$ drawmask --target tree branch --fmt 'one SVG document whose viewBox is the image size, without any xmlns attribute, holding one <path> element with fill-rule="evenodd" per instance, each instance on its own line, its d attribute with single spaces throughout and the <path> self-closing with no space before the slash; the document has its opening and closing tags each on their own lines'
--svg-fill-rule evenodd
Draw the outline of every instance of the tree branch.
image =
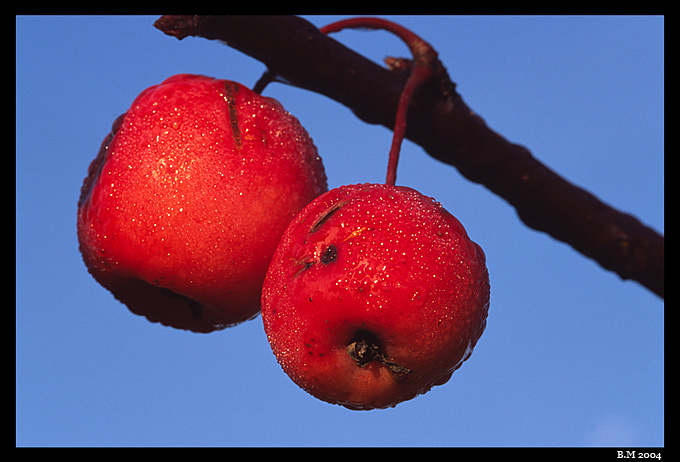
<svg viewBox="0 0 680 462">
<path fill-rule="evenodd" d="M 664 237 L 632 216 L 612 208 L 588 192 L 572 184 L 535 159 L 525 147 L 510 142 L 492 130 L 463 101 L 440 62 L 434 77 L 419 88 L 409 111 L 406 137 L 419 145 L 431 156 L 458 169 L 467 179 L 483 185 L 515 207 L 520 219 L 529 227 L 549 234 L 623 278 L 637 281 L 662 298 L 664 294 Z M 155 27 L 179 39 L 194 36 L 220 41 L 264 63 L 268 69 L 291 84 L 326 96 L 348 107 L 363 121 L 393 128 L 397 104 L 406 79 L 403 73 L 390 71 L 361 56 L 324 34 L 304 19 L 292 16 L 168 16 L 157 19 Z"/>
</svg>

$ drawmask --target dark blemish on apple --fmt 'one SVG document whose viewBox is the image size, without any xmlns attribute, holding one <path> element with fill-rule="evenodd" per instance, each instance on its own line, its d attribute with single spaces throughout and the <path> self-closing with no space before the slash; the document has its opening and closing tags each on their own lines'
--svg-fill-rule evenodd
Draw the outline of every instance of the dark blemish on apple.
<svg viewBox="0 0 680 462">
<path fill-rule="evenodd" d="M 235 92 L 238 92 L 238 84 L 233 83 L 235 88 L 232 88 L 232 82 L 227 81 L 225 84 L 225 88 L 227 97 L 225 99 L 227 103 L 231 128 L 235 144 L 237 149 L 241 150 L 241 135 L 238 123 L 236 102 L 235 97 Z"/>
<path fill-rule="evenodd" d="M 314 260 L 308 261 L 301 261 L 297 263 L 303 266 L 294 274 L 293 278 L 295 278 L 319 262 L 325 265 L 335 262 L 337 259 L 337 255 L 338 251 L 336 245 L 330 244 L 326 249 L 319 259 L 318 261 Z M 311 303 L 312 299 L 310 296 L 309 300 Z"/>
<path fill-rule="evenodd" d="M 338 251 L 336 246 L 332 244 L 327 247 L 327 248 L 323 255 L 321 256 L 320 261 L 322 263 L 326 265 L 335 262 L 337 259 L 337 255 Z"/>
<path fill-rule="evenodd" d="M 340 208 L 344 206 L 346 202 L 339 202 L 326 211 L 316 222 L 310 229 L 310 234 L 314 233 L 336 213 Z"/>
<path fill-rule="evenodd" d="M 315 343 L 315 339 L 313 338 L 311 338 L 309 342 L 304 342 L 305 347 L 309 348 L 308 353 L 311 355 L 313 355 L 313 351 L 311 350 L 313 346 L 312 344 Z"/>
<path fill-rule="evenodd" d="M 298 277 L 300 274 L 312 267 L 315 263 L 314 261 L 307 261 L 309 262 L 304 262 L 298 263 L 304 265 L 297 272 L 293 277 L 294 278 Z"/>
</svg>

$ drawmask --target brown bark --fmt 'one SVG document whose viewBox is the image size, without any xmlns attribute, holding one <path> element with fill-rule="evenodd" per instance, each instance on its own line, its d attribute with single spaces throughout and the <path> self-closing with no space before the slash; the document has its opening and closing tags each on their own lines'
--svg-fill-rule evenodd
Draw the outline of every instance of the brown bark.
<svg viewBox="0 0 680 462">
<path fill-rule="evenodd" d="M 659 296 L 664 298 L 664 237 L 632 216 L 607 205 L 590 193 L 572 184 L 540 162 L 524 147 L 510 142 L 492 130 L 463 101 L 440 62 L 433 78 L 419 89 L 409 111 L 406 137 L 419 145 L 431 156 L 458 169 L 467 179 L 483 185 L 515 207 L 520 219 L 529 227 L 549 234 L 623 278 L 637 281 Z M 353 52 L 303 19 L 295 16 L 168 16 L 156 20 L 155 27 L 179 39 L 194 36 L 220 41 L 264 63 L 268 69 L 292 85 L 324 95 L 348 107 L 364 122 L 393 127 L 398 100 L 406 79 L 403 73 L 386 69 Z"/>
</svg>

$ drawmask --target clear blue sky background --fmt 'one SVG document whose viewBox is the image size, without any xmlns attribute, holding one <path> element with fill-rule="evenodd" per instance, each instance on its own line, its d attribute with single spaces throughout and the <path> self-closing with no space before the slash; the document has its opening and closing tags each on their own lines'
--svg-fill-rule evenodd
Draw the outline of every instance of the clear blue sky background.
<svg viewBox="0 0 680 462">
<path fill-rule="evenodd" d="M 271 353 L 259 318 L 218 333 L 200 335 L 169 329 L 133 315 L 88 275 L 76 245 L 76 204 L 83 178 L 113 120 L 128 108 L 139 92 L 177 73 L 199 73 L 252 85 L 264 70 L 263 64 L 217 42 L 192 37 L 179 42 L 151 27 L 156 16 L 92 17 L 19 17 L 16 21 L 16 444 L 20 446 L 158 446 L 664 446 L 664 301 L 635 282 L 625 282 L 567 246 L 524 226 L 506 202 L 430 157 L 409 141 L 404 145 L 397 181 L 436 198 L 456 216 L 486 252 L 493 291 L 488 326 L 471 358 L 446 385 L 387 411 L 356 412 L 324 403 L 303 392 L 282 372 Z M 510 140 L 527 146 L 535 156 L 565 177 L 664 233 L 664 17 L 561 17 L 389 16 L 433 43 L 465 101 L 494 129 Z M 309 130 L 324 160 L 331 188 L 348 183 L 384 181 L 391 131 L 359 121 L 348 109 L 320 95 L 273 83 L 264 94 L 277 98 Z M 377 62 L 387 55 L 407 56 L 406 46 L 387 32 L 346 31 L 333 36 Z M 342 17 L 306 17 L 319 27 Z"/>
</svg>

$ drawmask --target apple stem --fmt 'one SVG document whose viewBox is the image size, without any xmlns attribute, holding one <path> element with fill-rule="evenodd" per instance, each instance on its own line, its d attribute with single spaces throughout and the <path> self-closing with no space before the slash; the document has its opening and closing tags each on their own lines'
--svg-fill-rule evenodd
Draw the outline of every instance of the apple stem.
<svg viewBox="0 0 680 462">
<path fill-rule="evenodd" d="M 267 87 L 270 82 L 276 81 L 277 75 L 269 69 L 266 69 L 263 74 L 255 84 L 252 89 L 252 91 L 258 94 L 262 94 L 262 91 Z"/>
<path fill-rule="evenodd" d="M 262 94 L 265 88 L 272 82 L 277 82 L 290 85 L 290 82 L 289 82 L 274 72 L 267 68 L 263 74 L 255 84 L 252 89 L 252 91 L 258 94 Z"/>
<path fill-rule="evenodd" d="M 397 110 L 392 143 L 389 154 L 388 169 L 387 173 L 386 184 L 394 186 L 396 182 L 396 174 L 399 158 L 401 146 L 405 133 L 407 124 L 406 117 L 411 98 L 416 88 L 431 75 L 431 68 L 415 67 L 414 68 L 402 92 Z"/>
<path fill-rule="evenodd" d="M 365 17 L 356 17 L 335 22 L 321 28 L 321 32 L 326 34 L 339 31 L 348 28 L 379 29 L 385 30 L 396 35 L 405 42 L 413 56 L 413 65 L 408 79 L 402 91 L 397 108 L 393 137 L 389 155 L 386 184 L 394 186 L 396 182 L 396 174 L 401 145 L 404 138 L 407 124 L 407 113 L 414 92 L 420 85 L 432 76 L 434 65 L 437 61 L 437 53 L 430 45 L 415 34 L 402 26 L 381 18 Z"/>
</svg>

